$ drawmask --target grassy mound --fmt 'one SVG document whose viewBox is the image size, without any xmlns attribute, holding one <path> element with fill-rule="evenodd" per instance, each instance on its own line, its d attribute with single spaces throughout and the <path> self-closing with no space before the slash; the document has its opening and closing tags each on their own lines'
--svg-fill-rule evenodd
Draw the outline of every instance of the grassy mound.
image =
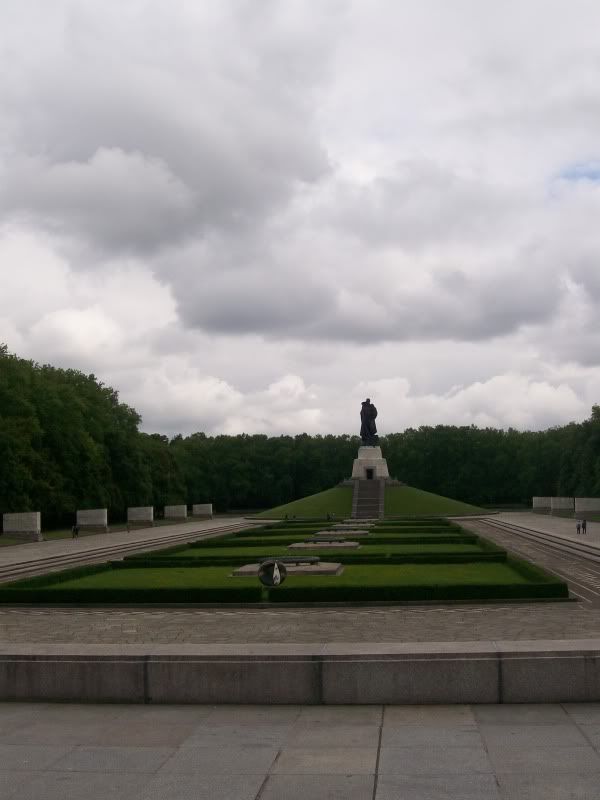
<svg viewBox="0 0 600 800">
<path fill-rule="evenodd" d="M 385 492 L 385 516 L 439 515 L 443 516 L 471 515 L 487 513 L 484 510 L 475 506 L 408 486 L 388 486 Z"/>
<path fill-rule="evenodd" d="M 410 517 L 419 516 L 450 516 L 473 515 L 486 513 L 484 509 L 446 497 L 407 486 L 387 486 L 385 496 L 385 517 L 404 516 Z M 324 518 L 329 514 L 334 514 L 338 517 L 347 517 L 351 516 L 353 487 L 339 486 L 257 514 L 257 518 L 270 519 L 298 518 L 297 519 Z"/>
<path fill-rule="evenodd" d="M 334 514 L 338 517 L 346 517 L 351 516 L 353 487 L 335 487 L 330 489 L 260 513 L 256 518 L 273 519 L 283 519 L 286 515 L 290 517 L 323 518 L 330 514 Z"/>
</svg>

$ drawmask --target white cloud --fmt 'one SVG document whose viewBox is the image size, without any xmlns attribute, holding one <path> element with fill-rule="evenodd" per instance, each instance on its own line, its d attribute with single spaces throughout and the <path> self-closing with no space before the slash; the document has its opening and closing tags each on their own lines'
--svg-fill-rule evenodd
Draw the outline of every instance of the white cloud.
<svg viewBox="0 0 600 800">
<path fill-rule="evenodd" d="M 600 9 L 590 0 L 511 0 L 496 8 L 473 0 L 408 2 L 338 0 L 315 7 L 292 0 L 277 2 L 130 2 L 9 0 L 0 39 L 0 339 L 22 355 L 96 373 L 143 413 L 145 429 L 166 432 L 357 432 L 358 403 L 368 392 L 379 407 L 382 432 L 436 422 L 540 427 L 585 417 L 600 390 L 598 315 L 600 300 L 600 185 L 593 170 L 598 163 Z"/>
</svg>

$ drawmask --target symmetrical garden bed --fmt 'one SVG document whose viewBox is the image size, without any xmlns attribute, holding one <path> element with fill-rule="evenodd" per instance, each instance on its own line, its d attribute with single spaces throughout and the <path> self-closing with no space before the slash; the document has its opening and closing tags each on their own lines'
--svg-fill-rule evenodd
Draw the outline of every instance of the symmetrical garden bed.
<svg viewBox="0 0 600 800">
<path fill-rule="evenodd" d="M 522 599 L 559 599 L 569 597 L 566 584 L 532 564 L 513 558 L 495 545 L 461 529 L 459 525 L 438 519 L 389 519 L 370 526 L 368 536 L 359 539 L 356 549 L 342 549 L 331 546 L 310 547 L 314 534 L 325 531 L 338 538 L 344 535 L 328 521 L 281 522 L 249 529 L 217 539 L 205 540 L 127 558 L 123 561 L 74 569 L 0 586 L 0 603 L 93 603 L 116 604 L 161 603 L 313 603 L 424 601 L 438 602 Z M 289 557 L 295 554 L 288 546 L 300 542 L 310 543 L 301 554 L 341 563 L 344 570 L 338 575 L 291 575 L 278 587 L 264 588 L 256 577 L 234 576 L 233 572 L 239 566 L 273 557 Z"/>
</svg>

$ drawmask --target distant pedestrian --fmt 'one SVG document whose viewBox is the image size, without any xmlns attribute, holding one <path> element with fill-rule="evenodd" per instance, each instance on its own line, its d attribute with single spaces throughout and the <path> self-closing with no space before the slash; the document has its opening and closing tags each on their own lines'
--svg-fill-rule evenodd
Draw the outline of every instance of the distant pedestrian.
<svg viewBox="0 0 600 800">
<path fill-rule="evenodd" d="M 579 535 L 581 532 L 581 522 L 578 518 L 576 521 L 576 533 Z"/>
<path fill-rule="evenodd" d="M 587 532 L 587 524 L 586 519 L 583 519 L 581 524 L 582 534 L 586 534 Z"/>
<path fill-rule="evenodd" d="M 79 535 L 79 528 L 77 524 L 74 524 L 72 527 L 72 538 L 77 538 Z"/>
</svg>

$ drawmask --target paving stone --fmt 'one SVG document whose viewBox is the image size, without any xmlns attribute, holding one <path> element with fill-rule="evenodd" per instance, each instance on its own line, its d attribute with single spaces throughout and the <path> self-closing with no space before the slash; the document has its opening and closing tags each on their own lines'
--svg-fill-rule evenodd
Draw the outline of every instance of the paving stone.
<svg viewBox="0 0 600 800">
<path fill-rule="evenodd" d="M 142 786 L 150 777 L 138 774 L 74 772 L 45 772 L 33 778 L 19 789 L 18 800 L 83 800 L 108 800 L 129 800 L 136 797 Z"/>
<path fill-rule="evenodd" d="M 78 747 L 71 750 L 65 757 L 54 763 L 53 768 L 58 771 L 98 772 L 152 773 L 157 771 L 176 751 L 172 748 L 134 747 Z"/>
<path fill-rule="evenodd" d="M 226 775 L 170 774 L 162 773 L 153 777 L 143 789 L 140 794 L 136 794 L 134 800 L 255 800 L 265 777 L 261 775 Z"/>
<path fill-rule="evenodd" d="M 565 724 L 570 722 L 564 707 L 557 704 L 501 704 L 497 705 L 473 705 L 473 713 L 478 723 L 505 724 L 511 725 L 520 724 L 539 724 L 543 725 L 556 724 Z M 600 719 L 600 712 L 598 718 Z"/>
<path fill-rule="evenodd" d="M 126 718 L 132 721 L 138 720 L 150 725 L 175 724 L 189 724 L 196 725 L 209 718 L 215 711 L 215 706 L 191 705 L 159 705 L 151 706 L 139 704 L 137 705 L 119 706 L 119 713 L 114 719 Z"/>
<path fill-rule="evenodd" d="M 592 745 L 596 750 L 600 751 L 600 724 L 596 724 L 592 725 L 581 725 L 579 729 L 582 734 Z"/>
<path fill-rule="evenodd" d="M 492 773 L 492 767 L 482 746 L 470 747 L 438 747 L 425 746 L 421 747 L 390 748 L 382 747 L 380 753 L 379 774 L 397 773 L 407 775 L 436 776 L 475 773 Z"/>
<path fill-rule="evenodd" d="M 304 724 L 295 726 L 287 739 L 286 747 L 298 748 L 330 747 L 333 743 L 336 747 L 371 747 L 376 746 L 379 738 L 379 726 L 348 723 L 346 725 L 336 724 Z"/>
<path fill-rule="evenodd" d="M 50 745 L 60 740 L 61 744 L 74 746 L 103 743 L 104 737 L 102 732 L 108 729 L 115 731 L 106 720 L 98 723 L 78 722 L 67 719 L 67 721 L 49 720 L 40 720 L 17 727 L 11 732 L 5 732 L 0 735 L 0 741 L 7 744 L 39 745 L 46 744 Z"/>
<path fill-rule="evenodd" d="M 292 775 L 296 774 L 361 775 L 374 774 L 377 760 L 377 746 L 375 741 L 374 746 L 369 748 L 332 747 L 312 748 L 285 748 L 282 752 L 271 770 L 273 774 L 283 774 Z"/>
<path fill-rule="evenodd" d="M 41 771 L 56 763 L 73 749 L 70 745 L 42 745 L 38 746 L 25 744 L 0 744 L 0 765 L 3 770 L 32 772 Z"/>
<path fill-rule="evenodd" d="M 564 724 L 546 725 L 499 725 L 481 724 L 480 728 L 481 734 L 490 750 L 497 748 L 521 748 L 538 747 L 542 748 L 557 747 L 589 747 L 589 743 L 578 728 L 573 725 Z"/>
<path fill-rule="evenodd" d="M 600 703 L 571 703 L 562 705 L 569 718 L 581 724 L 589 725 L 594 724 L 600 724 Z"/>
<path fill-rule="evenodd" d="M 0 643 L 138 643 L 237 643 L 271 642 L 275 634 L 279 643 L 440 641 L 589 639 L 600 638 L 600 608 L 583 609 L 576 603 L 556 603 L 530 604 L 525 603 L 511 605 L 406 607 L 335 609 L 238 609 L 225 611 L 221 609 L 51 609 L 0 609 Z"/>
<path fill-rule="evenodd" d="M 270 775 L 261 793 L 260 800 L 373 800 L 374 775 L 297 775 L 292 777 L 287 775 Z"/>
<path fill-rule="evenodd" d="M 308 706 L 302 707 L 298 720 L 298 724 L 351 724 L 380 725 L 382 717 L 382 707 L 378 705 L 374 706 L 340 706 Z"/>
<path fill-rule="evenodd" d="M 0 797 L 3 800 L 9 800 L 14 797 L 19 795 L 21 788 L 25 785 L 30 782 L 34 773 L 26 772 L 17 772 L 0 769 Z"/>
<path fill-rule="evenodd" d="M 233 722 L 238 725 L 280 724 L 293 723 L 299 718 L 303 710 L 303 706 L 227 705 L 211 706 L 212 710 L 208 718 L 209 724 L 228 723 Z"/>
<path fill-rule="evenodd" d="M 379 776 L 375 800 L 500 800 L 500 795 L 494 776 L 485 774 L 467 775 L 447 775 L 443 777 L 392 775 L 387 774 Z"/>
<path fill-rule="evenodd" d="M 123 718 L 115 722 L 101 728 L 93 738 L 95 744 L 107 746 L 155 747 L 176 748 L 188 739 L 196 729 L 198 723 L 150 723 L 144 720 Z"/>
<path fill-rule="evenodd" d="M 438 747 L 452 746 L 457 747 L 480 747 L 482 743 L 480 733 L 475 729 L 457 727 L 445 728 L 430 726 L 408 725 L 404 726 L 384 726 L 381 743 L 382 747 L 396 748 L 409 747 L 419 747 L 423 746 Z"/>
<path fill-rule="evenodd" d="M 234 744 L 233 746 L 193 746 L 187 745 L 179 748 L 163 766 L 161 771 L 165 773 L 201 773 L 207 775 L 265 775 L 273 764 L 278 753 L 277 748 L 254 746 L 241 747 Z"/>
<path fill-rule="evenodd" d="M 254 725 L 248 724 L 237 725 L 233 722 L 222 724 L 212 724 L 208 722 L 196 727 L 186 741 L 186 745 L 198 747 L 258 746 L 278 749 L 286 743 L 292 730 L 292 723 L 274 724 L 263 723 Z"/>
<path fill-rule="evenodd" d="M 543 774 L 511 775 L 498 774 L 501 797 L 505 800 L 598 800 L 600 783 L 598 775 L 580 775 L 572 773 L 563 773 L 547 772 Z"/>
<path fill-rule="evenodd" d="M 473 711 L 473 707 L 466 705 L 415 705 L 413 706 L 386 706 L 384 717 L 384 730 L 394 725 L 416 725 L 448 727 L 469 727 L 476 728 L 476 722 Z"/>
<path fill-rule="evenodd" d="M 591 747 L 531 747 L 521 748 L 509 747 L 503 748 L 499 747 L 489 750 L 489 756 L 496 772 L 501 773 L 519 773 L 542 774 L 551 772 L 576 774 L 593 772 L 599 774 L 598 782 L 600 786 L 600 755 Z"/>
</svg>

